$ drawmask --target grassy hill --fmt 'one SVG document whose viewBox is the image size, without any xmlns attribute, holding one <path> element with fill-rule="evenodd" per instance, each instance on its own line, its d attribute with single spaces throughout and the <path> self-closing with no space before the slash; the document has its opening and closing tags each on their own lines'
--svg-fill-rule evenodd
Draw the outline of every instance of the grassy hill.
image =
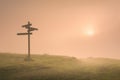
<svg viewBox="0 0 120 80">
<path fill-rule="evenodd" d="M 75 58 L 71 57 L 59 56 L 41 55 L 33 55 L 32 57 L 34 61 L 29 61 L 31 62 L 24 61 L 25 55 L 13 54 L 9 54 L 1 53 L 0 56 L 0 80 L 120 80 L 120 60 L 111 59 L 103 58 L 95 58 L 79 59 L 79 60 Z"/>
</svg>

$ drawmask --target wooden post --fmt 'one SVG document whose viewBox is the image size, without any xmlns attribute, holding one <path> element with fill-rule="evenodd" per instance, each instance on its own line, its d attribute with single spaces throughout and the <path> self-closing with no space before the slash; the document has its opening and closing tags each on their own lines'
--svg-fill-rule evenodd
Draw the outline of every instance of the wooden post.
<svg viewBox="0 0 120 80">
<path fill-rule="evenodd" d="M 28 60 L 32 59 L 31 58 L 30 51 L 30 31 L 28 29 Z"/>
<path fill-rule="evenodd" d="M 31 59 L 30 46 L 30 35 L 32 35 L 31 31 L 38 30 L 37 28 L 30 27 L 33 25 L 28 21 L 28 24 L 21 26 L 27 29 L 27 33 L 17 33 L 17 35 L 28 35 L 28 55 L 26 59 L 24 60 L 29 61 L 33 60 Z"/>
</svg>

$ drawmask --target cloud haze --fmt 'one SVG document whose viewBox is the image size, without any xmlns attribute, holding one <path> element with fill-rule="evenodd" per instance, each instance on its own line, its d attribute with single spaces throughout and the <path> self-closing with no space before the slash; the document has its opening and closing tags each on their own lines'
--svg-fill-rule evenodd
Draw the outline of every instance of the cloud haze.
<svg viewBox="0 0 120 80">
<path fill-rule="evenodd" d="M 0 51 L 3 52 L 7 52 L 26 53 L 27 51 L 27 36 L 17 36 L 16 34 L 19 32 L 26 32 L 26 30 L 22 29 L 21 25 L 26 24 L 28 20 L 32 22 L 33 26 L 39 28 L 39 31 L 37 31 L 33 32 L 33 34 L 31 38 L 31 49 L 32 53 L 37 53 L 41 54 L 46 53 L 50 54 L 63 55 L 82 57 L 87 57 L 91 56 L 96 57 L 105 57 L 120 58 L 120 5 L 120 1 L 118 0 L 0 0 L 0 25 L 1 23 L 0 32 Z M 90 27 L 89 26 L 93 28 L 95 32 L 96 33 L 92 36 L 88 36 L 84 34 L 86 28 Z"/>
</svg>

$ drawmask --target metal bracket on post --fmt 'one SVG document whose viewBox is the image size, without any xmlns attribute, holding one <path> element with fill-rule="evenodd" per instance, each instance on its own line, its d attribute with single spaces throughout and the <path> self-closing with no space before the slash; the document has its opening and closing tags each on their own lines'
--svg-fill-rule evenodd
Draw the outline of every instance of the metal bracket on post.
<svg viewBox="0 0 120 80">
<path fill-rule="evenodd" d="M 27 32 L 25 33 L 17 33 L 17 35 L 28 35 L 28 54 L 27 58 L 24 59 L 27 61 L 31 61 L 32 60 L 30 50 L 30 35 L 32 35 L 31 31 L 39 30 L 36 28 L 31 27 L 32 25 L 28 20 L 28 24 L 24 25 L 21 26 L 26 29 L 27 29 Z"/>
</svg>

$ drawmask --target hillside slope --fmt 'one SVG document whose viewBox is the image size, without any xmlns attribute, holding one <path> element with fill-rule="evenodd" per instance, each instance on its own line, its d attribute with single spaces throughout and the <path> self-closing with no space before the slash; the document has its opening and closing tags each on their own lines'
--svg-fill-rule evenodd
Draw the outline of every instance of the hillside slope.
<svg viewBox="0 0 120 80">
<path fill-rule="evenodd" d="M 32 57 L 34 61 L 29 62 L 25 61 L 24 62 L 25 55 L 13 54 L 6 54 L 1 53 L 0 56 L 0 80 L 120 80 L 120 60 L 111 59 L 101 58 L 95 58 L 79 59 L 79 60 L 72 57 L 59 56 L 41 55 L 33 55 Z"/>
</svg>

